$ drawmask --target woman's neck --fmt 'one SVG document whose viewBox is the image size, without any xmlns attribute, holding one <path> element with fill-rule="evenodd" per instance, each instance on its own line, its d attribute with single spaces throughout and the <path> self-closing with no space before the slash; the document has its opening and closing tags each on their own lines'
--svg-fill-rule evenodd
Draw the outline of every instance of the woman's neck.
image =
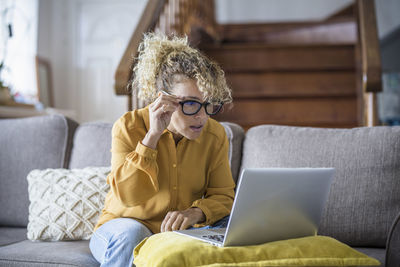
<svg viewBox="0 0 400 267">
<path fill-rule="evenodd" d="M 176 130 L 169 127 L 168 126 L 168 130 L 172 133 L 176 146 L 177 145 L 179 141 L 183 138 L 183 135 L 182 135 L 176 131 Z"/>
<path fill-rule="evenodd" d="M 172 133 L 173 135 L 174 140 L 176 145 L 177 145 L 179 141 L 183 138 L 183 136 L 179 134 Z"/>
</svg>

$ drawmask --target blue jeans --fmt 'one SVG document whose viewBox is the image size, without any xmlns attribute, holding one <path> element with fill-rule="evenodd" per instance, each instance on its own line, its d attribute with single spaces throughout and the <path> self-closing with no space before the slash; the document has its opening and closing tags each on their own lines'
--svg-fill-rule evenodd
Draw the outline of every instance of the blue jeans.
<svg viewBox="0 0 400 267">
<path fill-rule="evenodd" d="M 229 220 L 229 215 L 223 218 L 211 225 L 209 225 L 202 227 L 194 228 L 196 227 L 191 227 L 186 230 L 201 229 L 211 229 L 226 228 Z"/>
<path fill-rule="evenodd" d="M 121 267 L 128 266 L 132 266 L 133 258 L 133 250 L 143 239 L 152 235 L 152 232 L 145 226 L 136 220 L 128 218 L 117 218 L 107 222 L 98 228 L 91 237 L 89 247 L 95 259 L 100 263 L 102 267 L 116 266 Z M 188 229 L 202 229 L 221 228 L 226 227 L 230 216 L 227 216 L 212 225 L 199 228 L 192 227 Z"/>
<path fill-rule="evenodd" d="M 127 218 L 117 218 L 107 222 L 98 228 L 91 237 L 89 247 L 95 259 L 99 262 L 101 267 L 117 266 L 122 267 L 132 266 L 133 258 L 133 250 L 137 244 L 138 244 L 145 238 L 153 234 L 148 228 L 141 223 L 133 219 Z"/>
</svg>

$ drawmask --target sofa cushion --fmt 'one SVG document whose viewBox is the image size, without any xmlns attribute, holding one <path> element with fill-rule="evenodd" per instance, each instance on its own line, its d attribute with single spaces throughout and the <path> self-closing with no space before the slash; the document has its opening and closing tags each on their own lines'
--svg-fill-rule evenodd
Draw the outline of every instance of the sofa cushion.
<svg viewBox="0 0 400 267">
<path fill-rule="evenodd" d="M 109 186 L 106 182 L 107 176 L 110 171 L 110 167 L 89 167 L 82 169 L 56 169 L 34 170 L 27 175 L 30 204 L 29 208 L 28 239 L 33 240 L 46 240 L 50 241 L 69 240 L 87 240 L 91 237 L 94 227 L 97 223 L 99 215 L 104 205 L 105 198 L 109 190 Z"/>
<path fill-rule="evenodd" d="M 240 266 L 313 266 L 379 266 L 379 262 L 332 238 L 323 236 L 313 236 L 301 238 L 277 241 L 258 245 L 248 246 L 217 247 L 205 242 L 194 239 L 190 237 L 171 232 L 164 232 L 166 233 L 156 234 L 143 240 L 134 250 L 134 264 L 138 267 L 185 266 L 201 266 L 205 267 Z"/>
<path fill-rule="evenodd" d="M 387 266 L 395 266 L 395 264 L 400 262 L 400 212 L 394 221 L 390 231 L 386 246 L 387 251 L 386 254 L 386 262 Z"/>
<path fill-rule="evenodd" d="M 50 115 L 37 117 L 18 119 L 6 119 L 0 120 L 0 193 L 0 226 L 26 226 L 28 222 L 28 186 L 26 178 L 27 174 L 33 169 L 58 168 L 62 168 L 68 165 L 73 133 L 78 124 L 60 115 Z"/>
<path fill-rule="evenodd" d="M 235 182 L 237 182 L 237 178 L 239 173 L 240 166 L 242 154 L 242 144 L 244 137 L 244 131 L 242 127 L 234 123 L 225 122 L 221 122 L 221 123 L 224 127 L 229 141 L 229 159 L 231 166 L 232 175 Z"/>
<path fill-rule="evenodd" d="M 380 266 L 382 267 L 386 266 L 385 263 L 386 250 L 383 248 L 369 248 L 353 247 L 353 248 L 362 253 L 369 256 L 374 258 L 378 260 L 381 264 Z M 390 264 L 389 266 L 391 266 Z"/>
<path fill-rule="evenodd" d="M 400 210 L 400 127 L 383 127 L 344 129 L 329 129 L 264 125 L 252 128 L 247 132 L 243 147 L 242 168 L 255 167 L 335 167 L 336 171 L 331 188 L 327 205 L 325 209 L 319 230 L 319 234 L 332 236 L 341 241 L 353 246 L 378 247 L 384 247 L 391 224 Z"/>
<path fill-rule="evenodd" d="M 89 241 L 70 241 L 48 242 L 34 242 L 27 240 L 7 246 L 0 247 L 0 266 L 14 267 L 30 267 L 35 266 L 42 267 L 47 266 L 68 267 L 72 266 L 87 267 L 92 267 L 99 266 L 99 263 L 92 257 L 89 247 Z"/>
<path fill-rule="evenodd" d="M 111 166 L 111 135 L 112 125 L 111 123 L 97 122 L 91 122 L 82 124 L 77 128 L 73 141 L 73 149 L 71 154 L 71 158 L 69 166 L 70 169 L 78 168 L 82 168 L 90 166 Z"/>
<path fill-rule="evenodd" d="M 27 229 L 26 228 L 16 227 L 0 227 L 0 246 L 2 246 L 14 243 L 21 241 L 26 240 L 27 233 Z"/>
</svg>

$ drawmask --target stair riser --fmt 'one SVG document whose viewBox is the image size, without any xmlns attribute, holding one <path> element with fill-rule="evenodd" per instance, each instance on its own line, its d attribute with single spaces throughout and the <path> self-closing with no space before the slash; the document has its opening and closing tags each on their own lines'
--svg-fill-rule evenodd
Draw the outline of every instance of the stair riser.
<svg viewBox="0 0 400 267">
<path fill-rule="evenodd" d="M 249 72 L 272 71 L 294 71 L 317 70 L 354 70 L 354 46 L 332 46 L 310 47 L 261 47 L 257 46 L 251 47 L 229 47 L 222 49 L 210 49 L 206 50 L 207 55 L 222 65 L 223 69 L 227 72 Z"/>
<path fill-rule="evenodd" d="M 270 99 L 248 100 L 241 100 L 235 101 L 232 108 L 226 107 L 221 114 L 215 117 L 217 120 L 234 122 L 239 124 L 246 128 L 257 125 L 262 124 L 297 125 L 303 125 L 321 127 L 353 127 L 357 126 L 357 99 L 354 97 L 340 97 L 336 98 L 323 98 L 301 99 Z"/>
<path fill-rule="evenodd" d="M 343 20 L 343 21 L 316 23 L 303 23 L 291 24 L 287 23 L 267 24 L 255 24 L 221 25 L 221 30 L 223 33 L 223 38 L 224 42 L 238 42 L 242 43 L 261 42 L 271 44 L 309 44 L 318 43 L 322 44 L 355 43 L 357 40 L 357 29 L 354 20 Z"/>
<path fill-rule="evenodd" d="M 227 83 L 232 87 L 234 98 L 247 98 L 270 97 L 298 97 L 321 96 L 356 96 L 356 83 L 354 71 L 339 71 L 337 72 L 290 72 L 256 73 L 226 73 Z"/>
</svg>

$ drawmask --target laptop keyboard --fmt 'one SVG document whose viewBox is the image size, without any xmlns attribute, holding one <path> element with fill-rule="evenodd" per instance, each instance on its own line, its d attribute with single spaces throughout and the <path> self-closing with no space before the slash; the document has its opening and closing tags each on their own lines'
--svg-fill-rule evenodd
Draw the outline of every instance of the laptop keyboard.
<svg viewBox="0 0 400 267">
<path fill-rule="evenodd" d="M 209 240 L 211 240 L 221 242 L 223 242 L 224 238 L 224 235 L 218 234 L 214 234 L 216 235 L 204 235 L 201 237 Z"/>
</svg>

